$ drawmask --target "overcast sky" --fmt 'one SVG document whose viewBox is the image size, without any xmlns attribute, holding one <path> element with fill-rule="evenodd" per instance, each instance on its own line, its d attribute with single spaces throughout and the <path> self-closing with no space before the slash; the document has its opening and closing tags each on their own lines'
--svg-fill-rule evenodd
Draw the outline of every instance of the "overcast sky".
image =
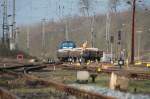
<svg viewBox="0 0 150 99">
<path fill-rule="evenodd" d="M 80 15 L 79 10 L 78 0 L 16 0 L 18 1 L 17 4 L 16 9 L 18 10 L 16 11 L 17 17 L 16 15 L 17 19 L 17 23 L 24 23 L 35 22 L 39 21 L 43 18 L 46 18 L 48 20 L 54 19 L 56 20 L 64 16 L 72 15 L 70 16 L 72 16 L 76 14 Z M 101 10 L 98 12 L 105 12 L 106 6 L 106 1 L 108 0 L 101 0 L 99 1 L 103 1 L 98 3 L 103 3 L 102 5 L 98 6 L 97 5 L 97 9 Z"/>
<path fill-rule="evenodd" d="M 46 18 L 47 20 L 51 20 L 52 19 L 57 20 L 62 17 L 70 15 L 72 16 L 77 15 L 81 15 L 79 8 L 79 0 L 16 0 L 16 20 L 17 24 L 27 24 L 39 22 L 41 19 Z M 101 13 L 105 13 L 107 10 L 107 1 L 109 0 L 93 0 L 97 2 L 93 3 L 93 10 L 91 12 Z M 9 14 L 12 14 L 12 1 L 14 0 L 8 0 L 8 6 Z"/>
<path fill-rule="evenodd" d="M 64 16 L 68 16 L 69 15 L 73 16 L 77 14 L 77 15 L 81 15 L 81 13 L 79 13 L 79 0 L 16 0 L 16 20 L 17 24 L 26 24 L 39 22 L 41 19 L 46 18 L 47 20 L 51 20 L 52 19 L 56 20 Z M 94 6 L 93 10 L 91 11 L 98 13 L 106 13 L 108 7 L 107 6 L 107 1 L 109 0 L 92 0 L 94 1 L 98 1 L 93 4 Z M 12 1 L 14 0 L 8 0 L 8 6 L 9 14 L 12 14 Z M 119 8 L 122 9 L 123 9 L 128 8 L 123 5 Z M 149 1 L 150 4 L 150 0 L 142 0 L 145 1 Z M 1 10 L 3 9 L 0 9 L 0 13 L 1 15 Z M 3 0 L 0 0 L 0 4 L 2 1 Z M 0 17 L 1 19 L 3 18 L 1 17 Z"/>
</svg>

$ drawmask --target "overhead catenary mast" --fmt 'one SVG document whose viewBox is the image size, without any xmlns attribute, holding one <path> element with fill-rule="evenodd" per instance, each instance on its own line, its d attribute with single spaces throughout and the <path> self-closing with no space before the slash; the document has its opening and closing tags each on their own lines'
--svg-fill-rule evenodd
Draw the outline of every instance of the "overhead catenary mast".
<svg viewBox="0 0 150 99">
<path fill-rule="evenodd" d="M 27 35 L 27 44 L 26 42 L 27 46 L 26 44 L 27 48 L 27 51 L 29 54 L 30 50 L 30 29 L 28 25 L 26 29 Z"/>
<path fill-rule="evenodd" d="M 46 45 L 45 42 L 46 44 L 45 39 L 45 23 L 46 19 L 44 19 L 46 18 L 42 19 L 42 54 L 44 58 L 45 54 L 45 52 L 46 48 L 45 50 Z"/>
<path fill-rule="evenodd" d="M 16 32 L 17 34 L 16 29 L 16 0 L 13 0 L 13 8 L 12 21 L 12 33 L 10 37 L 11 37 L 10 44 L 10 48 L 11 50 L 16 49 L 16 34 L 17 36 Z"/>
<path fill-rule="evenodd" d="M 69 39 L 68 26 L 68 20 L 66 18 L 65 29 L 65 40 L 68 41 Z"/>
<path fill-rule="evenodd" d="M 15 38 L 16 31 L 16 23 L 15 19 L 16 15 L 15 12 L 16 14 L 16 0 L 13 0 L 13 14 L 12 27 L 12 34 L 15 45 L 17 43 L 15 42 L 16 36 Z"/>
<path fill-rule="evenodd" d="M 94 43 L 95 39 L 94 27 L 95 19 L 95 13 L 92 18 L 91 25 L 91 43 L 92 47 L 95 47 L 95 41 Z"/>
<path fill-rule="evenodd" d="M 61 13 L 63 18 L 64 18 L 65 30 L 65 40 L 68 41 L 69 39 L 69 21 L 66 17 L 65 19 L 64 12 L 65 6 L 63 4 L 62 7 L 59 5 L 59 9 L 61 12 L 63 13 Z M 59 2 L 60 4 L 60 0 L 59 0 Z M 63 11 L 61 11 L 61 10 L 62 10 Z"/>
<path fill-rule="evenodd" d="M 7 44 L 8 42 L 8 35 L 9 31 L 8 24 L 8 20 L 7 7 L 7 0 L 3 0 L 3 6 L 2 4 L 3 8 L 3 33 L 2 42 L 3 44 Z"/>
<path fill-rule="evenodd" d="M 66 41 L 69 41 L 69 29 L 71 31 L 70 23 L 71 19 L 70 19 L 72 15 L 71 13 L 72 11 L 72 3 L 74 2 L 70 2 L 71 4 L 70 10 L 68 14 L 69 18 L 68 16 L 68 20 L 66 17 L 65 28 L 65 37 Z M 64 10 L 64 7 L 63 8 Z"/>
<path fill-rule="evenodd" d="M 107 48 L 107 52 L 109 52 L 109 51 L 110 39 L 109 41 L 110 37 L 110 24 L 111 20 L 110 13 L 108 10 L 108 13 L 106 15 L 106 40 Z"/>
</svg>

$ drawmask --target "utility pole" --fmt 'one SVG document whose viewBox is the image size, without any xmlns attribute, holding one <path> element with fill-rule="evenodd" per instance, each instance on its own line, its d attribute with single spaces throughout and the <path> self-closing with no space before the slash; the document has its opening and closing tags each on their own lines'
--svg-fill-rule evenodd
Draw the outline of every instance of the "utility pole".
<svg viewBox="0 0 150 99">
<path fill-rule="evenodd" d="M 10 48 L 11 50 L 16 49 L 16 34 L 17 36 L 16 31 L 16 0 L 13 0 L 13 8 L 12 6 L 13 10 L 12 19 L 12 23 L 11 27 L 12 25 L 11 37 L 10 44 Z"/>
<path fill-rule="evenodd" d="M 110 24 L 111 20 L 110 16 L 110 12 L 109 11 L 106 15 L 106 40 L 107 48 L 107 52 L 109 52 L 109 47 L 110 41 L 109 43 L 110 37 L 110 32 L 109 34 L 110 30 Z"/>
<path fill-rule="evenodd" d="M 68 24 L 69 24 L 66 18 L 65 29 L 65 40 L 68 41 L 69 39 L 68 26 L 69 28 Z"/>
<path fill-rule="evenodd" d="M 113 46 L 114 40 L 114 36 L 111 35 L 110 37 L 110 41 L 111 53 L 111 62 L 113 59 Z"/>
<path fill-rule="evenodd" d="M 42 56 L 45 57 L 45 42 L 46 44 L 45 39 L 45 23 L 46 19 L 42 19 Z"/>
<path fill-rule="evenodd" d="M 140 61 L 140 52 L 141 40 L 141 33 L 144 31 L 136 31 L 138 34 L 138 49 L 137 47 L 138 51 L 137 49 L 138 55 L 138 61 Z"/>
<path fill-rule="evenodd" d="M 18 44 L 19 38 L 18 39 L 19 35 L 20 32 L 19 27 L 16 27 L 15 31 L 16 31 L 15 35 L 15 39 L 16 49 L 18 48 Z"/>
<path fill-rule="evenodd" d="M 8 34 L 9 30 L 8 25 L 8 20 L 7 7 L 7 0 L 3 0 L 3 32 L 2 43 L 5 45 L 7 43 L 8 39 Z"/>
<path fill-rule="evenodd" d="M 15 15 L 16 9 L 16 7 L 15 2 L 16 4 L 15 0 L 13 0 L 13 16 L 12 20 L 13 18 L 12 23 L 12 39 L 15 47 L 16 41 L 15 43 L 16 35 L 15 37 L 16 31 L 16 24 L 15 19 L 16 13 Z"/>
<path fill-rule="evenodd" d="M 26 44 L 27 48 L 27 51 L 29 54 L 30 50 L 30 29 L 28 25 L 26 29 L 27 33 L 27 44 L 26 42 L 27 46 Z"/>
<path fill-rule="evenodd" d="M 95 19 L 95 15 L 94 13 L 91 23 L 91 43 L 92 47 L 96 46 L 94 44 L 95 37 L 94 32 L 94 25 Z"/>
<path fill-rule="evenodd" d="M 134 34 L 135 36 L 135 14 L 136 4 L 136 0 L 133 0 L 132 14 L 132 33 L 131 42 L 132 40 L 131 45 L 131 64 L 134 64 L 134 40 L 135 42 L 134 38 L 135 40 Z"/>
</svg>

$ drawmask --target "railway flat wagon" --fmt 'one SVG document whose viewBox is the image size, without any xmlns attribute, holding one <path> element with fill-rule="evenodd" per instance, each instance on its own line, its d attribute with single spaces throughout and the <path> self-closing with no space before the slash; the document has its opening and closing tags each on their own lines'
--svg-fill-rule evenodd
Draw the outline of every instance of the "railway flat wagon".
<svg viewBox="0 0 150 99">
<path fill-rule="evenodd" d="M 59 49 L 57 51 L 57 55 L 58 59 L 62 62 L 76 62 L 82 60 L 84 60 L 86 62 L 90 60 L 91 61 L 100 61 L 101 58 L 103 54 L 103 51 L 101 51 L 97 48 L 83 48 L 81 47 L 77 48 L 75 43 L 72 41 L 65 41 L 61 43 Z"/>
</svg>

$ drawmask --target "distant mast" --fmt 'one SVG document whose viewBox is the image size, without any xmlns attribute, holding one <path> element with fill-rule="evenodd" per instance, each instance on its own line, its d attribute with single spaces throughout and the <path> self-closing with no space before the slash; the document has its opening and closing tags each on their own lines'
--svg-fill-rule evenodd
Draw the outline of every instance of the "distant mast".
<svg viewBox="0 0 150 99">
<path fill-rule="evenodd" d="M 107 52 L 109 52 L 109 47 L 110 43 L 109 38 L 110 40 L 110 24 L 111 20 L 110 16 L 110 12 L 108 10 L 108 13 L 106 15 L 106 42 Z"/>
<path fill-rule="evenodd" d="M 66 18 L 65 29 L 65 40 L 68 41 L 69 39 L 68 26 L 68 22 Z"/>
<path fill-rule="evenodd" d="M 8 1 L 7 0 L 3 0 L 3 5 L 2 3 L 3 9 L 3 32 L 2 43 L 7 46 L 9 42 L 8 34 L 9 30 L 8 23 L 8 10 L 7 12 L 8 8 L 7 10 L 8 3 L 7 5 Z"/>
</svg>

